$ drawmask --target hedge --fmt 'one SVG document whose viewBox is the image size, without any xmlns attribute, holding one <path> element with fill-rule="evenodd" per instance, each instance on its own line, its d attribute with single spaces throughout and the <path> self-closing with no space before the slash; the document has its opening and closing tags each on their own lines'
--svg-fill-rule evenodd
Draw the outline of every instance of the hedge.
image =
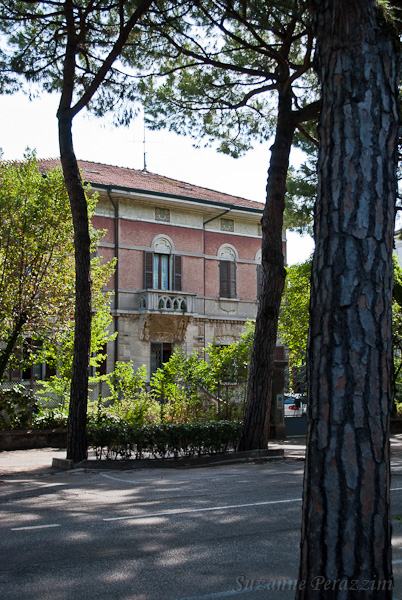
<svg viewBox="0 0 402 600">
<path fill-rule="evenodd" d="M 242 431 L 242 423 L 238 421 L 212 421 L 200 423 L 164 423 L 141 426 L 132 425 L 119 419 L 103 419 L 102 422 L 89 422 L 88 427 L 88 442 L 95 450 L 97 459 L 105 458 L 110 459 L 125 459 L 151 457 L 158 458 L 179 457 L 190 457 L 195 455 L 223 453 L 236 448 Z"/>
</svg>

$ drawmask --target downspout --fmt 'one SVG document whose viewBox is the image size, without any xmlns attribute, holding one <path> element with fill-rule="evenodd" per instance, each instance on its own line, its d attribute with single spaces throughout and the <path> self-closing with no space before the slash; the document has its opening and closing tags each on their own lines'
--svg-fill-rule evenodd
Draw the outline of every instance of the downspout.
<svg viewBox="0 0 402 600">
<path fill-rule="evenodd" d="M 119 206 L 118 201 L 113 200 L 111 193 L 111 188 L 107 188 L 107 193 L 111 203 L 114 208 L 114 255 L 116 259 L 116 265 L 114 277 L 114 308 L 115 312 L 114 321 L 114 328 L 117 335 L 114 341 L 114 353 L 115 357 L 114 362 L 117 363 L 119 354 L 119 321 L 117 312 L 119 308 L 119 297 L 118 293 L 119 287 Z"/>
<path fill-rule="evenodd" d="M 204 350 L 206 343 L 206 327 L 205 323 L 206 307 L 206 233 L 205 226 L 214 220 L 219 218 L 228 213 L 231 209 L 229 208 L 223 212 L 203 222 L 203 303 L 204 325 Z M 205 361 L 205 355 L 204 358 Z"/>
</svg>

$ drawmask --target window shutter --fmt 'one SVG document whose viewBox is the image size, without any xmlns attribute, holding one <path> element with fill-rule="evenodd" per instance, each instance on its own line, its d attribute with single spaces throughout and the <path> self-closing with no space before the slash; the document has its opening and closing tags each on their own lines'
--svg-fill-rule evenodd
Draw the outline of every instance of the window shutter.
<svg viewBox="0 0 402 600">
<path fill-rule="evenodd" d="M 153 253 L 145 251 L 144 254 L 144 289 L 153 289 Z"/>
<path fill-rule="evenodd" d="M 173 289 L 176 291 L 182 291 L 182 256 L 180 255 L 173 255 Z"/>
<path fill-rule="evenodd" d="M 236 296 L 236 263 L 234 262 L 230 262 L 228 263 L 229 267 L 229 280 L 230 286 L 229 291 L 230 293 L 228 297 L 233 298 L 237 297 Z"/>
<path fill-rule="evenodd" d="M 226 298 L 230 297 L 229 292 L 230 292 L 229 281 L 230 277 L 229 272 L 230 267 L 229 266 L 231 263 L 228 261 L 220 261 L 220 296 Z"/>
</svg>

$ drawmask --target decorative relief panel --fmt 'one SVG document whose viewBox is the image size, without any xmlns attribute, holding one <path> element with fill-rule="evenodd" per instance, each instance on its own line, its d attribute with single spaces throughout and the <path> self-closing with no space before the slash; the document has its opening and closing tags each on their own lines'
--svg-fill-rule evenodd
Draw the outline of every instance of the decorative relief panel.
<svg viewBox="0 0 402 600">
<path fill-rule="evenodd" d="M 221 231 L 234 232 L 234 221 L 233 219 L 221 218 Z"/>
<path fill-rule="evenodd" d="M 170 210 L 166 208 L 159 207 L 155 207 L 155 220 L 158 221 L 166 222 L 170 222 Z"/>
<path fill-rule="evenodd" d="M 235 261 L 236 259 L 236 253 L 233 247 L 228 245 L 223 245 L 219 250 L 219 258 L 225 260 L 231 260 Z"/>
<path fill-rule="evenodd" d="M 170 254 L 172 250 L 172 245 L 169 239 L 165 237 L 157 237 L 159 238 L 155 240 L 153 247 L 154 251 L 158 253 L 163 253 Z"/>
</svg>

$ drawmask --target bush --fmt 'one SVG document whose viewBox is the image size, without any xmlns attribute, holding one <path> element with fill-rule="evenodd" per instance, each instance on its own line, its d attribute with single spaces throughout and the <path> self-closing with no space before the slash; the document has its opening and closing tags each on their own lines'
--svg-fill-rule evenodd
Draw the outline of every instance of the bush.
<svg viewBox="0 0 402 600">
<path fill-rule="evenodd" d="M 20 384 L 10 384 L 8 387 L 0 391 L 0 429 L 4 429 L 25 428 L 31 426 L 34 418 L 39 412 L 39 407 L 38 403 L 30 391 Z"/>
<path fill-rule="evenodd" d="M 60 407 L 56 408 L 40 408 L 38 414 L 34 418 L 32 423 L 32 427 L 36 429 L 52 429 L 60 427 L 66 427 L 68 418 L 68 410 L 67 410 Z"/>
<path fill-rule="evenodd" d="M 240 438 L 242 425 L 240 421 L 213 421 L 201 423 L 162 423 L 144 426 L 133 425 L 119 418 L 104 415 L 99 420 L 91 419 L 88 425 L 88 443 L 95 448 L 96 456 L 99 460 L 103 457 L 117 459 L 142 458 L 146 456 L 158 458 L 189 456 L 226 452 L 230 449 L 235 449 Z"/>
</svg>

